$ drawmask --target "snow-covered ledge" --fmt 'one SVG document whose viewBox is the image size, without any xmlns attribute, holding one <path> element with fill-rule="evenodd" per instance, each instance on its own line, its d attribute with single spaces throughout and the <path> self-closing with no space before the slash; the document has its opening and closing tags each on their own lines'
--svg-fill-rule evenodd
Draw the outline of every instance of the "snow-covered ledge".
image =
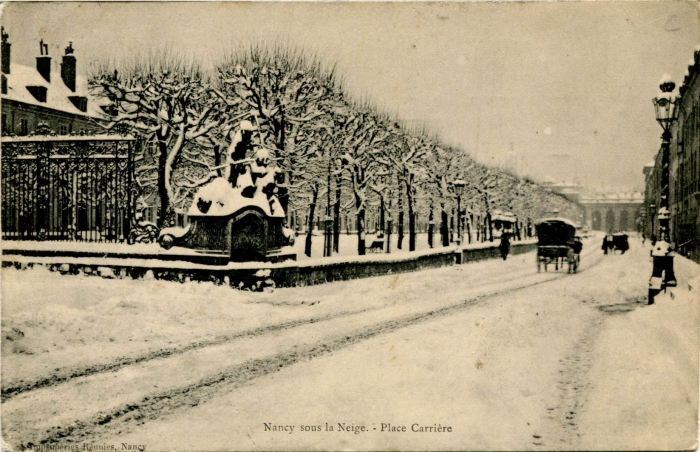
<svg viewBox="0 0 700 452">
<path fill-rule="evenodd" d="M 149 245 L 81 244 L 72 248 L 77 251 L 79 247 L 85 255 L 81 256 L 56 254 L 61 248 L 60 242 L 16 242 L 4 241 L 3 247 L 2 265 L 23 268 L 39 265 L 67 274 L 86 274 L 109 278 L 160 279 L 174 281 L 210 281 L 238 288 L 262 289 L 266 287 L 290 287 L 320 284 L 329 282 L 408 272 L 454 265 L 456 261 L 462 263 L 499 257 L 498 242 L 479 243 L 406 253 L 388 254 L 373 254 L 351 257 L 331 257 L 274 263 L 246 262 L 241 263 L 231 262 L 224 265 L 214 265 L 192 262 L 188 258 L 198 254 L 189 250 L 174 248 L 166 251 Z M 511 254 L 518 254 L 535 249 L 537 241 L 533 240 L 511 243 Z M 31 253 L 21 254 L 30 249 Z"/>
</svg>

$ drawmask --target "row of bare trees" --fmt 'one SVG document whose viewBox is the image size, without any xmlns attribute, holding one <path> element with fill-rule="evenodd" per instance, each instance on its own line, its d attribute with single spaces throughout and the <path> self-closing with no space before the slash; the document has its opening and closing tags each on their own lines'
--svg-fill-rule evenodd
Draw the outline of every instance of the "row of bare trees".
<svg viewBox="0 0 700 452">
<path fill-rule="evenodd" d="M 381 229 L 385 228 L 384 213 L 396 212 L 400 248 L 404 237 L 404 223 L 408 223 L 409 250 L 416 249 L 416 222 L 419 215 L 432 219 L 438 210 L 442 245 L 448 245 L 448 213 L 454 208 L 455 192 L 452 182 L 460 177 L 467 181 L 463 205 L 483 218 L 495 207 L 510 210 L 523 219 L 541 217 L 555 202 L 560 210 L 575 208 L 528 181 L 476 163 L 465 151 L 442 143 L 439 138 L 422 130 L 410 130 L 388 114 L 381 113 L 367 102 L 355 102 L 349 99 L 334 67 L 324 65 L 320 59 L 302 50 L 282 45 L 256 44 L 236 49 L 223 57 L 211 72 L 169 50 L 138 55 L 127 61 L 97 64 L 89 78 L 92 93 L 103 98 L 108 130 L 141 134 L 149 144 L 137 158 L 135 179 L 142 193 L 157 198 L 160 208 L 159 226 L 166 225 L 174 211 L 188 208 L 196 188 L 220 175 L 230 132 L 244 118 L 258 125 L 260 144 L 274 151 L 276 162 L 285 174 L 285 181 L 280 187 L 279 200 L 290 216 L 303 212 L 306 228 L 306 253 L 310 255 L 314 219 L 323 215 L 332 226 L 332 250 L 338 253 L 341 215 L 349 210 L 356 220 L 357 254 L 365 254 L 366 213 L 370 202 L 380 202 Z"/>
</svg>

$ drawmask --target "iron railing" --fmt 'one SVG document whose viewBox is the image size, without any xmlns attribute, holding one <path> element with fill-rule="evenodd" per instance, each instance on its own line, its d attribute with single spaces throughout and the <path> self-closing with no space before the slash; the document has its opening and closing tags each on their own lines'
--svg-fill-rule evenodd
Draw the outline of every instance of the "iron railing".
<svg viewBox="0 0 700 452">
<path fill-rule="evenodd" d="M 133 179 L 134 154 L 139 141 L 132 137 L 109 136 L 60 136 L 5 137 L 1 138 L 2 240 L 49 240 L 107 242 L 122 242 L 128 239 L 134 217 L 134 203 L 135 197 Z"/>
</svg>

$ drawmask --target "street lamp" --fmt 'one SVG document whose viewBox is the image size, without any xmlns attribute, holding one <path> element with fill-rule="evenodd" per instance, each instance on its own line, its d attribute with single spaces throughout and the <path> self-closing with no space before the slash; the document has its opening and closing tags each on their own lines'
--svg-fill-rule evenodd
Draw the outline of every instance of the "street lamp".
<svg viewBox="0 0 700 452">
<path fill-rule="evenodd" d="M 656 205 L 654 204 L 650 204 L 649 207 L 650 212 L 651 234 L 650 240 L 652 241 L 652 244 L 656 242 L 655 229 L 655 219 Z"/>
<path fill-rule="evenodd" d="M 666 74 L 659 85 L 661 92 L 653 101 L 657 121 L 663 129 L 662 137 L 661 184 L 660 203 L 658 211 L 659 227 L 659 238 L 652 250 L 652 255 L 654 260 L 652 277 L 650 278 L 648 303 L 653 304 L 654 297 L 663 287 L 673 287 L 677 286 L 673 266 L 673 256 L 670 243 L 669 226 L 670 221 L 669 186 L 669 170 L 671 134 L 671 123 L 678 119 L 680 99 L 672 93 L 675 88 L 675 84 Z"/>
<path fill-rule="evenodd" d="M 457 244 L 461 245 L 462 240 L 461 223 L 461 198 L 464 192 L 466 186 L 466 182 L 460 178 L 452 182 L 457 196 Z"/>
</svg>

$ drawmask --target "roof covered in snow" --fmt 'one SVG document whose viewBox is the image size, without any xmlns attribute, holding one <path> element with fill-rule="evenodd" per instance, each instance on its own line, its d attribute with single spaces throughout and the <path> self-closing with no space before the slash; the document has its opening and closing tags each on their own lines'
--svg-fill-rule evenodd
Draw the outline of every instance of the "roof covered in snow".
<svg viewBox="0 0 700 452">
<path fill-rule="evenodd" d="M 534 224 L 538 225 L 543 223 L 552 222 L 562 222 L 576 228 L 579 226 L 570 220 L 565 218 L 546 218 L 544 219 L 540 219 Z"/>
<path fill-rule="evenodd" d="M 10 74 L 3 74 L 7 79 L 7 94 L 2 94 L 2 99 L 8 99 L 27 104 L 48 108 L 75 115 L 96 118 L 104 117 L 104 113 L 100 107 L 101 100 L 90 96 L 88 92 L 87 79 L 76 74 L 76 88 L 75 93 L 67 87 L 61 77 L 60 71 L 56 70 L 55 65 L 52 65 L 50 77 L 51 83 L 45 80 L 36 68 L 12 63 L 10 69 Z M 47 91 L 46 102 L 38 101 L 27 88 L 29 86 L 45 87 Z M 82 96 L 88 98 L 87 111 L 83 112 L 72 103 L 68 96 Z"/>
</svg>

